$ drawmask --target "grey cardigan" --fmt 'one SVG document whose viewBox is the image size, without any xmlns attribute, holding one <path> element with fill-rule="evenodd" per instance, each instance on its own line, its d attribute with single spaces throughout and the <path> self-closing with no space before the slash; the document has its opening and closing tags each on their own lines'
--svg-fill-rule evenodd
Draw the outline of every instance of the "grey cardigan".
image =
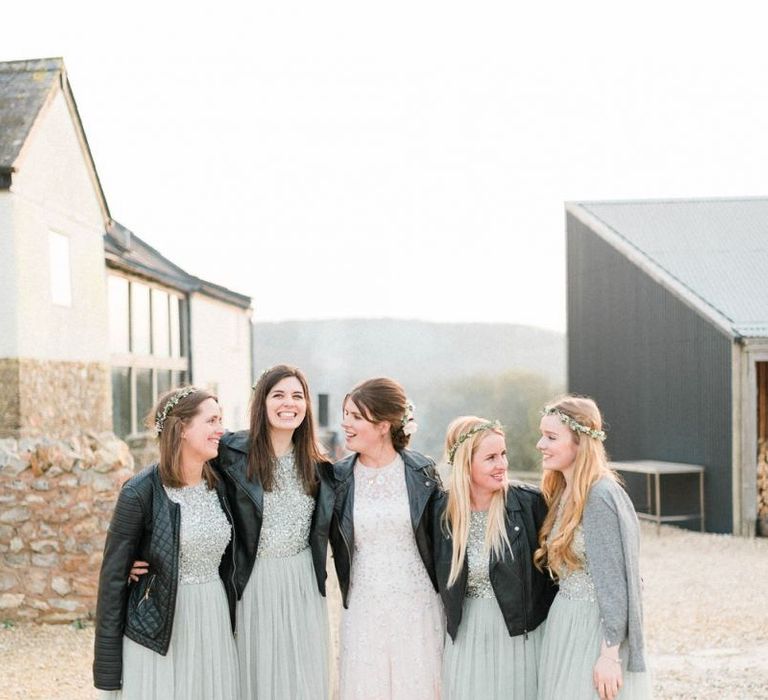
<svg viewBox="0 0 768 700">
<path fill-rule="evenodd" d="M 584 510 L 582 521 L 585 540 L 587 564 L 594 583 L 605 641 L 609 647 L 627 641 L 628 653 L 628 672 L 641 672 L 646 670 L 643 646 L 641 584 L 639 569 L 639 527 L 635 510 L 627 494 L 619 484 L 610 478 L 602 478 L 591 487 Z"/>
</svg>

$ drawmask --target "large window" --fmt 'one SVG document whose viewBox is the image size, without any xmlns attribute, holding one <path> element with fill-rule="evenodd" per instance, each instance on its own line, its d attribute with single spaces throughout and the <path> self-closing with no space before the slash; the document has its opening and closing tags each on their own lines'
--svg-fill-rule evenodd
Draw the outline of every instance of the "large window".
<svg viewBox="0 0 768 700">
<path fill-rule="evenodd" d="M 179 293 L 147 282 L 110 272 L 108 282 L 110 321 L 110 342 L 112 366 L 113 426 L 115 433 L 121 437 L 145 431 L 144 420 L 159 396 L 171 388 L 187 382 L 189 365 L 187 348 L 183 337 L 185 305 L 186 301 Z"/>
</svg>

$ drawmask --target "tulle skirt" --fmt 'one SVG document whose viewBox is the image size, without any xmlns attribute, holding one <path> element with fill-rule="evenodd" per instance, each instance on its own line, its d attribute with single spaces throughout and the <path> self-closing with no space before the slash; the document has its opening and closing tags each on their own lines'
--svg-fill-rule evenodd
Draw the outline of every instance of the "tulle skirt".
<svg viewBox="0 0 768 700">
<path fill-rule="evenodd" d="M 310 547 L 296 555 L 287 557 L 263 557 L 257 559 L 237 611 L 237 646 L 239 658 L 242 698 L 249 700 L 323 700 L 328 697 L 329 665 L 328 621 L 326 600 L 319 592 Z"/>
<path fill-rule="evenodd" d="M 478 698 L 486 700 L 535 700 L 537 693 L 537 671 L 545 623 L 525 636 L 510 636 L 496 598 L 465 598 L 462 620 L 454 642 L 446 633 L 443 660 L 443 700 L 463 700 Z"/>
<path fill-rule="evenodd" d="M 231 627 L 227 599 L 222 582 L 218 578 L 201 584 L 179 584 L 172 632 L 168 653 L 163 656 L 127 638 L 123 637 L 123 682 L 121 691 L 100 691 L 100 699 L 127 700 L 240 700 L 237 653 Z"/>
<path fill-rule="evenodd" d="M 599 609 L 596 602 L 581 600 L 570 600 L 558 594 L 550 610 L 546 625 L 540 661 L 538 685 L 538 700 L 597 700 L 599 696 L 593 685 L 593 669 L 599 655 L 602 639 Z M 652 697 L 650 673 L 631 673 L 626 670 L 627 656 L 624 649 L 620 649 L 623 672 L 623 685 L 616 700 L 647 700 Z"/>
</svg>

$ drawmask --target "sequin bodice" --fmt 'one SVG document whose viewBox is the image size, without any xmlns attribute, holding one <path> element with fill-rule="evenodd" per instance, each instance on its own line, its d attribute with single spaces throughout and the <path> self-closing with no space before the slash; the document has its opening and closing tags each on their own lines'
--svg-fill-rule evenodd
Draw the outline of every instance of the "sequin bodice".
<svg viewBox="0 0 768 700">
<path fill-rule="evenodd" d="M 467 544 L 466 555 L 468 566 L 468 579 L 465 597 L 474 598 L 493 598 L 494 594 L 489 577 L 489 553 L 485 548 L 485 538 L 487 523 L 487 511 L 472 511 L 470 515 L 470 525 Z"/>
<path fill-rule="evenodd" d="M 580 568 L 569 572 L 565 569 L 558 572 L 559 582 L 559 593 L 565 598 L 573 600 L 581 600 L 594 602 L 596 598 L 594 584 L 591 577 L 586 557 L 585 540 L 581 522 L 575 529 L 572 544 L 572 551 L 581 564 Z M 552 537 L 558 532 L 561 524 L 563 510 L 562 502 L 558 507 L 556 518 L 552 530 Z"/>
<path fill-rule="evenodd" d="M 164 487 L 169 499 L 180 505 L 180 532 L 179 583 L 184 584 L 199 584 L 218 578 L 220 561 L 231 537 L 231 527 L 220 505 L 216 490 L 208 489 L 207 482 L 203 480 L 196 485 L 178 488 Z"/>
<path fill-rule="evenodd" d="M 315 506 L 315 499 L 306 493 L 297 471 L 293 453 L 276 459 L 274 489 L 269 492 L 264 491 L 264 509 L 262 526 L 257 553 L 257 557 L 289 557 L 297 554 L 309 546 L 309 537 L 311 522 Z"/>
</svg>

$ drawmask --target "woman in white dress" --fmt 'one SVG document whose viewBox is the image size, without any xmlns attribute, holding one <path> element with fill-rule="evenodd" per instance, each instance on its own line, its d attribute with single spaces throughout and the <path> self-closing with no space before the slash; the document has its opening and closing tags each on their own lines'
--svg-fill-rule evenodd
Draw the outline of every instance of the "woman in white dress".
<svg viewBox="0 0 768 700">
<path fill-rule="evenodd" d="M 536 446 L 542 454 L 542 490 L 550 510 L 540 532 L 540 546 L 533 559 L 559 581 L 559 590 L 549 613 L 542 646 L 538 686 L 538 700 L 616 700 L 645 700 L 651 697 L 650 679 L 646 670 L 643 643 L 641 587 L 639 571 L 639 527 L 632 503 L 608 464 L 603 444 L 605 438 L 600 411 L 592 398 L 565 396 L 550 402 L 543 411 L 540 425 L 541 437 Z"/>
<path fill-rule="evenodd" d="M 220 408 L 215 396 L 194 387 L 186 387 L 164 394 L 151 416 L 159 438 L 160 462 L 127 481 L 120 492 L 106 540 L 99 582 L 93 673 L 100 697 L 127 700 L 237 700 L 239 696 L 238 662 L 234 639 L 234 591 L 225 589 L 233 570 L 231 512 L 220 482 L 207 462 L 216 457 L 222 432 Z M 129 569 L 136 556 L 149 563 L 152 574 L 129 583 Z"/>
<path fill-rule="evenodd" d="M 379 378 L 360 383 L 345 397 L 342 424 L 348 449 L 354 453 L 333 466 L 337 482 L 336 519 L 330 536 L 344 605 L 340 638 L 340 700 L 432 700 L 440 697 L 441 665 L 444 626 L 435 577 L 431 521 L 435 497 L 441 489 L 432 461 L 418 453 L 406 449 L 415 425 L 412 408 L 401 385 L 391 379 Z"/>
</svg>

